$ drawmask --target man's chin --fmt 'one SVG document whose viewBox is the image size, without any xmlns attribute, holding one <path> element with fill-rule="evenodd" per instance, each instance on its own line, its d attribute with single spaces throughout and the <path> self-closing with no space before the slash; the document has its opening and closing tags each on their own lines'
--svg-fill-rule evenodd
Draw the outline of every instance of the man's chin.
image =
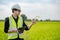
<svg viewBox="0 0 60 40">
<path fill-rule="evenodd" d="M 19 16 L 21 14 L 16 15 Z"/>
</svg>

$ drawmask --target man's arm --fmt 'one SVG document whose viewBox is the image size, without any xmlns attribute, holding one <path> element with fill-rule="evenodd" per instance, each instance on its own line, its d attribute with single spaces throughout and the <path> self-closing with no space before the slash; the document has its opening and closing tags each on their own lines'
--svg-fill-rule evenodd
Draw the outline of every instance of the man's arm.
<svg viewBox="0 0 60 40">
<path fill-rule="evenodd" d="M 11 33 L 18 32 L 18 30 L 8 30 L 8 33 Z"/>
<path fill-rule="evenodd" d="M 31 24 L 29 25 L 28 26 L 29 30 L 32 26 L 32 25 L 36 24 L 36 21 L 33 19 Z"/>
<path fill-rule="evenodd" d="M 4 28 L 4 32 L 7 33 L 8 33 L 9 25 L 9 21 L 8 17 L 6 18 L 5 19 Z"/>
<path fill-rule="evenodd" d="M 23 22 L 23 26 L 25 30 L 29 30 L 28 26 L 26 25 L 24 21 Z"/>
<path fill-rule="evenodd" d="M 9 17 L 5 18 L 4 29 L 5 34 L 6 33 L 17 32 L 19 31 L 15 30 L 9 30 L 9 18 L 7 18 Z"/>
<path fill-rule="evenodd" d="M 32 26 L 33 25 L 36 23 L 35 20 L 32 20 L 32 23 L 30 25 L 26 25 L 23 19 L 23 25 L 25 28 L 25 30 L 29 30 Z"/>
</svg>

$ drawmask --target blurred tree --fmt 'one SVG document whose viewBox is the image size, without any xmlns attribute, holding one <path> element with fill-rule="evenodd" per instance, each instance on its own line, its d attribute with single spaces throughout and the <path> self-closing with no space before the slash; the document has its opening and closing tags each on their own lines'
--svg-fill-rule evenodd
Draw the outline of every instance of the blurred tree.
<svg viewBox="0 0 60 40">
<path fill-rule="evenodd" d="M 35 20 L 38 21 L 38 19 Z"/>
<path fill-rule="evenodd" d="M 21 14 L 21 17 L 25 20 L 27 20 L 27 16 L 25 14 Z"/>
<path fill-rule="evenodd" d="M 39 21 L 44 21 L 42 19 Z"/>
<path fill-rule="evenodd" d="M 31 19 L 27 19 L 27 21 L 31 21 Z"/>
<path fill-rule="evenodd" d="M 50 19 L 46 19 L 46 21 L 50 21 Z"/>
</svg>

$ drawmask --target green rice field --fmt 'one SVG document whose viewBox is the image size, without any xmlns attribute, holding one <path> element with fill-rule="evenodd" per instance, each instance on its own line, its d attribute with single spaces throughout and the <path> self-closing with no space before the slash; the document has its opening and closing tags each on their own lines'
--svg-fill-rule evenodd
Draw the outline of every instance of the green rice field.
<svg viewBox="0 0 60 40">
<path fill-rule="evenodd" d="M 33 25 L 30 30 L 26 31 L 24 31 L 24 39 L 27 40 L 60 40 L 60 22 L 35 22 L 37 23 Z M 4 22 L 2 21 L 0 21 L 0 40 L 7 40 L 7 36 L 8 38 L 7 33 L 4 33 Z M 27 21 L 29 22 L 26 22 L 26 24 L 30 24 L 32 22 Z"/>
</svg>

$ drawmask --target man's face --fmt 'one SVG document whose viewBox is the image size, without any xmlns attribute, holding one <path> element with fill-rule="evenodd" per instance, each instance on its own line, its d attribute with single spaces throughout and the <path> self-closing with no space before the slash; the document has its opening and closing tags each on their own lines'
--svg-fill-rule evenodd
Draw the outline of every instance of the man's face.
<svg viewBox="0 0 60 40">
<path fill-rule="evenodd" d="M 15 15 L 19 16 L 18 15 L 20 14 L 21 10 L 15 9 L 14 10 Z"/>
</svg>

